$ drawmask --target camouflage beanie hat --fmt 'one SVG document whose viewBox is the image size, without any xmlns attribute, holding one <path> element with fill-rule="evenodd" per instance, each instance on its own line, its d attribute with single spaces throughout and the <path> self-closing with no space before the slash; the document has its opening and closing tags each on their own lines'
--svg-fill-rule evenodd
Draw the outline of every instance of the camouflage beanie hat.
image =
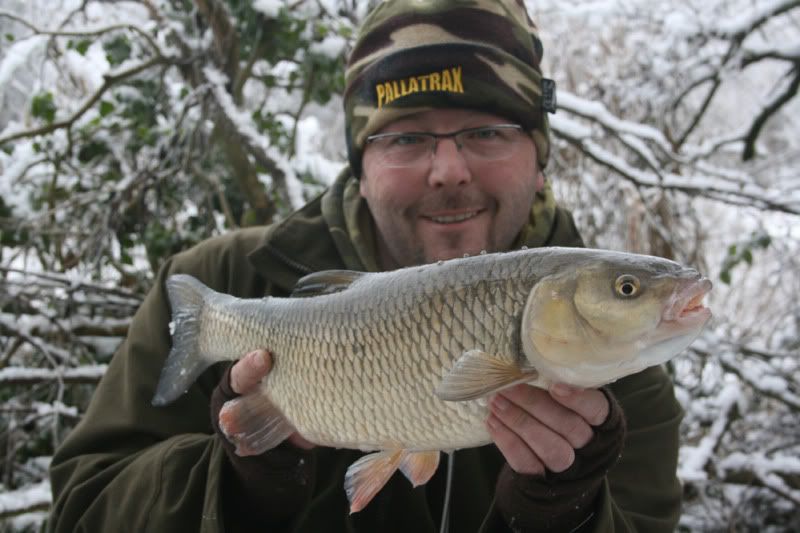
<svg viewBox="0 0 800 533">
<path fill-rule="evenodd" d="M 347 65 L 344 101 L 348 155 L 352 171 L 359 178 L 361 171 L 361 158 L 367 137 L 397 119 L 419 112 L 441 107 L 476 109 L 506 117 L 529 131 L 536 146 L 539 164 L 543 169 L 549 156 L 549 128 L 546 113 L 555 111 L 555 87 L 553 81 L 542 78 L 540 64 L 543 51 L 535 26 L 529 17 L 522 0 L 386 0 L 377 6 L 364 20 Z"/>
</svg>

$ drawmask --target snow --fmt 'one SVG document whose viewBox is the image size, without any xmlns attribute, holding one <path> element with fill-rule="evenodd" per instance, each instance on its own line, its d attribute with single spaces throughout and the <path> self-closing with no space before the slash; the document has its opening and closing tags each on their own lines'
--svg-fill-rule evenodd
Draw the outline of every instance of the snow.
<svg viewBox="0 0 800 533">
<path fill-rule="evenodd" d="M 15 42 L 12 46 L 5 50 L 0 65 L 0 96 L 5 92 L 5 88 L 12 80 L 12 78 L 18 68 L 30 61 L 32 56 L 38 52 L 46 43 L 48 37 L 42 36 L 33 36 L 29 38 Z"/>
<path fill-rule="evenodd" d="M 15 490 L 0 493 L 0 515 L 18 513 L 22 511 L 49 505 L 52 501 L 50 484 L 48 480 L 47 480 Z"/>
<path fill-rule="evenodd" d="M 74 379 L 80 379 L 94 381 L 98 380 L 103 376 L 107 369 L 107 365 L 89 365 L 72 368 L 60 368 L 54 369 L 40 368 L 8 367 L 0 369 L 0 383 L 22 381 L 37 382 L 47 380 Z"/>
<path fill-rule="evenodd" d="M 313 43 L 310 48 L 311 52 L 325 56 L 332 59 L 339 57 L 347 46 L 347 41 L 343 37 L 336 35 L 329 35 L 324 38 L 323 41 Z"/>
<path fill-rule="evenodd" d="M 284 0 L 253 0 L 252 8 L 264 14 L 269 18 L 276 18 L 281 8 L 286 7 Z"/>
<path fill-rule="evenodd" d="M 649 0 L 525 0 L 542 34 L 547 71 L 559 80 L 559 111 L 550 117 L 556 147 L 572 144 L 586 151 L 590 158 L 578 160 L 573 150 L 551 168 L 580 177 L 573 182 L 553 171 L 553 182 L 564 186 L 562 200 L 575 202 L 581 231 L 596 231 L 599 244 L 628 245 L 639 218 L 665 190 L 687 193 L 672 198 L 676 220 L 697 219 L 696 242 L 679 233 L 688 226 L 664 224 L 680 244 L 694 241 L 700 254 L 677 252 L 702 262 L 699 266 L 716 280 L 711 299 L 717 319 L 686 355 L 674 361 L 677 399 L 688 413 L 683 430 L 679 474 L 685 483 L 717 488 L 736 503 L 754 489 L 723 479 L 738 472 L 750 472 L 778 500 L 795 503 L 800 497 L 782 478 L 800 474 L 797 444 L 786 438 L 781 449 L 772 445 L 771 427 L 790 432 L 795 421 L 776 418 L 788 408 L 800 408 L 797 308 L 784 303 L 800 290 L 796 274 L 800 223 L 786 212 L 800 213 L 798 99 L 767 125 L 774 137 L 760 139 L 759 151 L 771 154 L 756 165 L 739 161 L 748 117 L 778 96 L 786 64 L 774 59 L 769 68 L 753 69 L 741 76 L 735 63 L 723 67 L 717 107 L 676 154 L 664 132 L 672 126 L 647 113 L 647 106 L 663 110 L 663 96 L 715 72 L 729 45 L 724 39 L 761 23 L 765 14 L 780 11 L 797 0 L 653 2 Z M 201 70 L 207 81 L 194 88 L 171 68 L 159 73 L 174 108 L 187 111 L 183 127 L 212 131 L 213 122 L 200 123 L 208 90 L 248 144 L 272 158 L 285 175 L 289 202 L 296 208 L 320 188 L 300 180 L 307 173 L 327 185 L 337 176 L 345 160 L 341 98 L 322 105 L 311 102 L 297 118 L 299 94 L 248 79 L 240 102 L 231 99 L 224 74 L 214 67 Z M 12 90 L 28 95 L 52 89 L 61 119 L 80 107 L 101 84 L 110 67 L 98 41 L 83 54 L 61 47 L 59 71 L 39 58 L 48 37 L 34 36 L 0 44 L 0 106 L 10 106 Z M 0 373 L 0 384 L 100 379 L 107 367 L 101 364 L 75 367 L 74 355 L 45 342 L 39 335 L 83 327 L 122 327 L 130 321 L 75 315 L 64 319 L 50 303 L 37 300 L 32 304 L 38 315 L 0 314 L 0 323 L 33 339 L 65 364 L 54 369 L 24 366 L 37 349 L 25 346 Z M 175 36 L 191 47 L 201 67 L 214 46 L 213 31 L 192 32 L 192 22 L 176 19 L 155 20 L 141 2 L 89 3 L 63 27 L 97 29 L 117 22 L 138 24 L 158 43 L 163 53 L 181 57 Z M 31 191 L 51 178 L 54 167 L 41 165 L 21 176 L 42 154 L 34 153 L 32 140 L 14 141 L 12 154 L 0 151 L 0 195 L 16 216 L 42 216 L 31 204 Z M 160 157 L 177 122 L 168 109 L 158 120 L 159 144 L 126 158 L 124 145 L 112 146 L 124 178 L 105 187 L 122 195 Z M 55 298 L 83 305 L 119 304 L 134 309 L 138 298 L 81 289 L 95 267 L 82 264 L 52 283 Z M 784 26 L 764 26 L 742 43 L 736 59 L 769 52 L 786 57 L 799 54 L 795 11 Z M 716 282 L 728 246 L 763 228 L 776 242 L 768 251 L 754 251 L 754 266 L 738 265 L 731 287 Z M 251 115 L 257 109 L 274 114 L 289 132 L 296 127 L 295 154 L 291 158 L 259 131 Z M 47 481 L 0 494 L 0 511 L 50 503 Z M 45 1 L 19 3 L 42 27 L 61 28 L 66 13 L 85 4 L 79 0 L 63 1 L 56 10 Z M 305 51 L 274 65 L 262 60 L 252 66 L 255 76 L 272 76 L 283 86 L 302 73 L 296 61 Z M 334 31 L 352 26 L 343 16 L 327 28 L 329 35 L 306 50 L 331 59 L 341 56 L 348 42 Z M 26 403 L 36 415 L 49 419 L 80 417 L 79 409 L 54 398 Z M 35 273 L 46 269 L 36 254 L 1 249 L 0 264 Z M 27 98 L 20 109 L 7 110 L 0 137 L 32 127 Z M 5 297 L 30 296 L 31 278 L 19 273 L 1 273 Z M 293 3 L 292 8 L 315 17 L 338 13 L 345 5 L 339 0 Z M 286 0 L 253 0 L 253 8 L 272 19 L 290 5 Z M 93 186 L 92 176 L 61 167 L 60 184 Z M 102 354 L 110 354 L 120 341 L 118 337 L 82 337 Z M 187 196 L 176 219 L 184 226 L 201 207 Z M 130 273 L 150 272 L 145 249 L 139 244 Z M 682 518 L 682 524 L 700 532 L 710 526 L 697 511 Z M 104 264 L 96 270 L 109 288 L 122 276 L 118 271 Z M 91 127 L 99 114 L 93 109 L 78 122 L 74 131 Z M 15 523 L 42 523 L 42 512 L 15 517 Z M 114 98 L 124 99 L 139 91 L 127 85 L 113 90 Z M 65 147 L 70 139 L 62 134 L 51 137 L 57 147 Z M 355 2 L 355 19 L 363 17 L 367 2 Z M 104 130 L 96 138 L 111 142 L 119 138 Z M 743 356 L 749 346 L 771 355 Z M 701 90 L 687 102 L 687 110 L 702 100 Z M 51 214 L 55 220 L 68 221 L 64 210 Z M 136 63 L 132 60 L 113 69 L 116 73 Z M 223 227 L 221 214 L 214 213 L 218 228 Z M 153 3 L 154 9 L 164 11 L 166 4 Z M 263 183 L 271 184 L 271 176 L 260 175 Z M 628 224 L 618 236 L 620 220 Z M 743 206 L 721 205 L 716 199 Z M 114 240 L 117 260 L 122 251 Z"/>
<path fill-rule="evenodd" d="M 761 23 L 769 14 L 778 11 L 783 10 L 796 4 L 796 0 L 763 0 L 757 3 L 753 2 L 751 9 L 746 10 L 737 17 L 722 22 L 718 27 L 718 34 L 726 36 L 734 36 L 745 33 L 750 29 Z"/>
<path fill-rule="evenodd" d="M 270 144 L 266 136 L 260 134 L 248 113 L 238 108 L 234 102 L 230 94 L 225 87 L 229 81 L 227 76 L 217 69 L 209 66 L 203 69 L 203 73 L 211 85 L 211 88 L 216 99 L 225 114 L 232 123 L 239 133 L 246 137 L 255 147 L 259 147 L 263 150 L 267 150 Z"/>
<path fill-rule="evenodd" d="M 707 479 L 706 466 L 714 455 L 714 451 L 723 432 L 728 424 L 731 411 L 737 404 L 742 393 L 736 383 L 728 383 L 718 396 L 717 400 L 715 420 L 710 430 L 696 446 L 687 445 L 681 446 L 678 474 L 681 479 L 685 481 L 690 480 L 694 481 Z"/>
</svg>

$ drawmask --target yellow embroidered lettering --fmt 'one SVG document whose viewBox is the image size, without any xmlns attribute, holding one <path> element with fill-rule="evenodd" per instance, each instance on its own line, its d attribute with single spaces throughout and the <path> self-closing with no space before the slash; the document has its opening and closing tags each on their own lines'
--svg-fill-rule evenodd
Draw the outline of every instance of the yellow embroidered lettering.
<svg viewBox="0 0 800 533">
<path fill-rule="evenodd" d="M 420 92 L 441 91 L 460 93 L 464 93 L 461 65 L 436 72 L 395 80 L 386 81 L 375 86 L 378 109 L 401 97 Z"/>
<path fill-rule="evenodd" d="M 385 104 L 389 103 L 395 99 L 395 96 L 392 90 L 392 86 L 389 82 L 385 82 L 384 85 L 386 97 Z"/>
<path fill-rule="evenodd" d="M 441 91 L 441 78 L 439 73 L 430 73 L 430 91 Z"/>
<path fill-rule="evenodd" d="M 453 89 L 452 84 L 452 79 L 449 70 L 443 70 L 441 74 L 442 78 L 441 91 L 448 91 L 452 92 Z"/>
<path fill-rule="evenodd" d="M 377 106 L 380 110 L 384 102 L 385 92 L 383 85 L 379 84 L 375 86 L 377 97 Z"/>
<path fill-rule="evenodd" d="M 453 92 L 463 93 L 464 91 L 462 80 L 462 66 L 454 67 L 451 70 L 453 78 Z"/>
</svg>

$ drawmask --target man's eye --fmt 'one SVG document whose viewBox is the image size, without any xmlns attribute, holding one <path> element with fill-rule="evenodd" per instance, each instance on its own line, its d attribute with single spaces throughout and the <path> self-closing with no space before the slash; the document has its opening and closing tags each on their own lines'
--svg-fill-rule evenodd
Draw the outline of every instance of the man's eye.
<svg viewBox="0 0 800 533">
<path fill-rule="evenodd" d="M 412 135 L 398 135 L 392 139 L 392 145 L 401 146 L 405 146 L 412 145 L 421 144 L 425 142 L 425 138 L 420 135 Z"/>
<path fill-rule="evenodd" d="M 477 140 L 493 140 L 497 139 L 502 138 L 502 130 L 495 128 L 483 128 L 476 130 L 472 131 L 469 135 L 470 138 Z"/>
</svg>

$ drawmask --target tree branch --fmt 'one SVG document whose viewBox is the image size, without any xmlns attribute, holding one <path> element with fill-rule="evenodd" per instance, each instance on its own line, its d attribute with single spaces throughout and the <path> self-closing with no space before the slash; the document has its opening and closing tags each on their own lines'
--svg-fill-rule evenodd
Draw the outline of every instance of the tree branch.
<svg viewBox="0 0 800 533">
<path fill-rule="evenodd" d="M 214 41 L 218 57 L 218 65 L 232 83 L 237 78 L 239 67 L 239 39 L 238 34 L 224 5 L 216 0 L 195 0 L 198 11 L 208 23 L 214 36 Z"/>
<path fill-rule="evenodd" d="M 742 153 L 742 160 L 747 161 L 753 158 L 756 151 L 755 144 L 759 135 L 765 124 L 769 119 L 773 115 L 782 107 L 796 96 L 800 87 L 800 61 L 789 72 L 794 74 L 792 79 L 787 85 L 784 91 L 775 98 L 766 106 L 762 110 L 754 120 L 749 131 L 745 136 L 744 140 L 745 146 Z"/>
<path fill-rule="evenodd" d="M 48 134 L 60 129 L 69 128 L 90 109 L 100 98 L 106 91 L 124 79 L 134 76 L 154 66 L 169 63 L 165 57 L 157 56 L 146 62 L 117 73 L 104 75 L 104 83 L 72 116 L 64 120 L 48 124 L 35 129 L 22 131 L 10 134 L 4 137 L 0 136 L 0 145 L 18 139 Z"/>
<path fill-rule="evenodd" d="M 733 205 L 742 205 L 800 215 L 800 196 L 794 199 L 772 195 L 756 183 L 729 183 L 725 181 L 708 177 L 699 181 L 696 177 L 666 174 L 661 177 L 652 175 L 633 167 L 621 157 L 607 150 L 593 139 L 589 128 L 584 127 L 565 117 L 553 117 L 551 125 L 554 132 L 572 144 L 576 145 L 585 155 L 599 164 L 608 168 L 636 186 L 680 191 L 693 196 L 702 196 Z"/>
<path fill-rule="evenodd" d="M 71 368 L 60 367 L 55 369 L 16 367 L 8 367 L 0 370 L 0 383 L 4 386 L 19 386 L 24 385 L 29 386 L 54 381 L 58 381 L 67 384 L 97 384 L 107 370 L 107 365 L 88 365 Z"/>
<path fill-rule="evenodd" d="M 50 486 L 49 482 L 45 480 L 37 484 L 25 486 L 20 489 L 5 492 L 0 495 L 0 520 L 27 513 L 48 510 L 52 500 Z"/>
<path fill-rule="evenodd" d="M 782 1 L 773 1 L 770 3 L 762 3 L 760 7 L 753 10 L 754 12 L 748 17 L 746 16 L 728 23 L 722 25 L 717 29 L 712 29 L 711 35 L 724 39 L 728 39 L 741 42 L 749 34 L 758 28 L 772 18 L 780 15 L 800 6 L 800 0 L 784 0 Z"/>
<path fill-rule="evenodd" d="M 14 14 L 4 10 L 0 10 L 0 17 L 5 17 L 20 23 L 32 30 L 35 34 L 42 35 L 68 37 L 80 37 L 99 36 L 108 33 L 120 30 L 129 30 L 138 34 L 147 41 L 150 46 L 158 56 L 163 56 L 161 49 L 149 34 L 137 26 L 125 24 L 119 24 L 93 29 L 55 30 L 49 30 L 41 29 L 28 21 Z"/>
</svg>

